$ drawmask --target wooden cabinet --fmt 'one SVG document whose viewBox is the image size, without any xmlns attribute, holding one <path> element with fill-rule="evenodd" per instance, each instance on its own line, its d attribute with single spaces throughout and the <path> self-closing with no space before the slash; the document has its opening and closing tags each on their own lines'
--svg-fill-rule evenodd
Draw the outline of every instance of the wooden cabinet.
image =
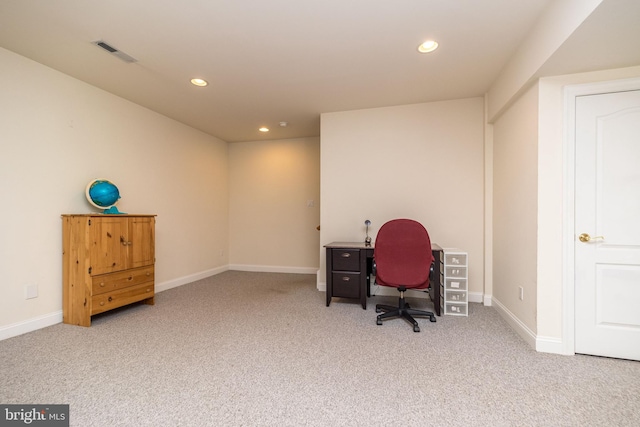
<svg viewBox="0 0 640 427">
<path fill-rule="evenodd" d="M 125 305 L 140 301 L 154 305 L 155 222 L 155 215 L 115 215 L 89 214 L 87 215 L 63 215 L 63 322 L 83 326 L 91 326 L 91 316 Z"/>
</svg>

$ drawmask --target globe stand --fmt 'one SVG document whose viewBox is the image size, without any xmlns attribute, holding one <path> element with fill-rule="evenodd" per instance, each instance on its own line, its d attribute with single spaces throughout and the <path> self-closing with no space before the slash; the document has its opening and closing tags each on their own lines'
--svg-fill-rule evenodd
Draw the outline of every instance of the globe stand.
<svg viewBox="0 0 640 427">
<path fill-rule="evenodd" d="M 123 212 L 120 212 L 116 206 L 112 206 L 102 212 L 104 213 L 102 214 L 127 214 Z"/>
</svg>

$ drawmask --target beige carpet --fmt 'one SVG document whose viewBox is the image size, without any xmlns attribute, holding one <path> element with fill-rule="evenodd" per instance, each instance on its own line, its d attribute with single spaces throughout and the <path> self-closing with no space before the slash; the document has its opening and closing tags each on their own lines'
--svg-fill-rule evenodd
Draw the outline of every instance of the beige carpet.
<svg viewBox="0 0 640 427">
<path fill-rule="evenodd" d="M 534 352 L 507 326 L 493 308 L 471 303 L 469 317 L 438 317 L 436 324 L 420 318 L 422 332 L 414 333 L 410 325 L 400 319 L 376 326 L 374 307 L 375 302 L 396 303 L 395 298 L 372 298 L 366 311 L 356 302 L 334 300 L 330 307 L 325 307 L 325 294 L 315 290 L 315 276 L 231 271 L 158 294 L 155 306 L 135 305 L 93 318 L 93 327 L 85 328 L 60 324 L 0 342 L 0 403 L 70 404 L 71 426 L 368 426 L 373 425 L 448 426 L 640 426 L 640 363 L 587 356 L 562 356 Z M 415 300 L 415 308 L 428 308 L 429 300 Z"/>
</svg>

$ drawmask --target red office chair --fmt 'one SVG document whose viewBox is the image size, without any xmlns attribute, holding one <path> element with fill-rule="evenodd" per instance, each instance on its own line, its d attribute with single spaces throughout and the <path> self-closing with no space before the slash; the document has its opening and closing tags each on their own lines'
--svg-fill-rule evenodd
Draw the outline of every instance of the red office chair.
<svg viewBox="0 0 640 427">
<path fill-rule="evenodd" d="M 413 316 L 421 316 L 428 317 L 431 322 L 436 322 L 435 315 L 431 312 L 413 309 L 405 302 L 404 293 L 407 289 L 425 289 L 429 287 L 429 283 L 431 268 L 434 259 L 431 249 L 430 238 L 425 228 L 418 222 L 408 219 L 397 219 L 385 223 L 380 229 L 375 240 L 374 259 L 376 274 L 376 281 L 378 285 L 393 287 L 397 288 L 400 294 L 398 307 L 381 304 L 376 304 L 376 313 L 385 312 L 377 316 L 377 325 L 382 325 L 384 319 L 402 317 L 411 323 L 415 332 L 419 332 L 420 328 Z"/>
</svg>

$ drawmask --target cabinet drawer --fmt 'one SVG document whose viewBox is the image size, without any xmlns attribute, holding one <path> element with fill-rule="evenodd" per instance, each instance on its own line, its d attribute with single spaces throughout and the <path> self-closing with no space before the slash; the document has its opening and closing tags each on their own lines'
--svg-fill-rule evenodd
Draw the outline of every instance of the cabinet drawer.
<svg viewBox="0 0 640 427">
<path fill-rule="evenodd" d="M 332 249 L 332 269 L 335 271 L 360 271 L 360 249 Z"/>
<path fill-rule="evenodd" d="M 445 287 L 448 290 L 467 290 L 467 280 L 465 279 L 461 279 L 455 278 L 451 279 L 447 278 L 446 280 Z"/>
<path fill-rule="evenodd" d="M 462 278 L 466 278 L 467 276 L 467 271 L 466 267 L 457 267 L 447 266 L 446 269 L 446 273 L 445 273 L 447 278 L 451 278 L 455 277 Z"/>
<path fill-rule="evenodd" d="M 467 254 L 451 253 L 449 254 L 445 254 L 445 264 L 448 266 L 456 266 L 463 265 L 461 266 L 467 265 Z"/>
<path fill-rule="evenodd" d="M 154 297 L 154 286 L 153 282 L 151 282 L 125 288 L 111 292 L 105 293 L 92 297 L 92 306 L 91 315 L 96 314 L 149 298 Z"/>
<path fill-rule="evenodd" d="M 145 283 L 154 281 L 154 266 L 150 266 L 96 276 L 92 277 L 92 295 L 97 295 Z"/>
<path fill-rule="evenodd" d="M 337 272 L 332 274 L 332 294 L 337 297 L 352 298 L 360 298 L 360 273 Z"/>
<path fill-rule="evenodd" d="M 446 301 L 449 302 L 467 302 L 467 296 L 465 291 L 456 291 L 448 290 L 446 294 Z"/>
<path fill-rule="evenodd" d="M 445 314 L 450 315 L 468 316 L 467 315 L 467 308 L 468 308 L 467 304 L 447 303 L 446 302 L 445 309 Z"/>
</svg>

